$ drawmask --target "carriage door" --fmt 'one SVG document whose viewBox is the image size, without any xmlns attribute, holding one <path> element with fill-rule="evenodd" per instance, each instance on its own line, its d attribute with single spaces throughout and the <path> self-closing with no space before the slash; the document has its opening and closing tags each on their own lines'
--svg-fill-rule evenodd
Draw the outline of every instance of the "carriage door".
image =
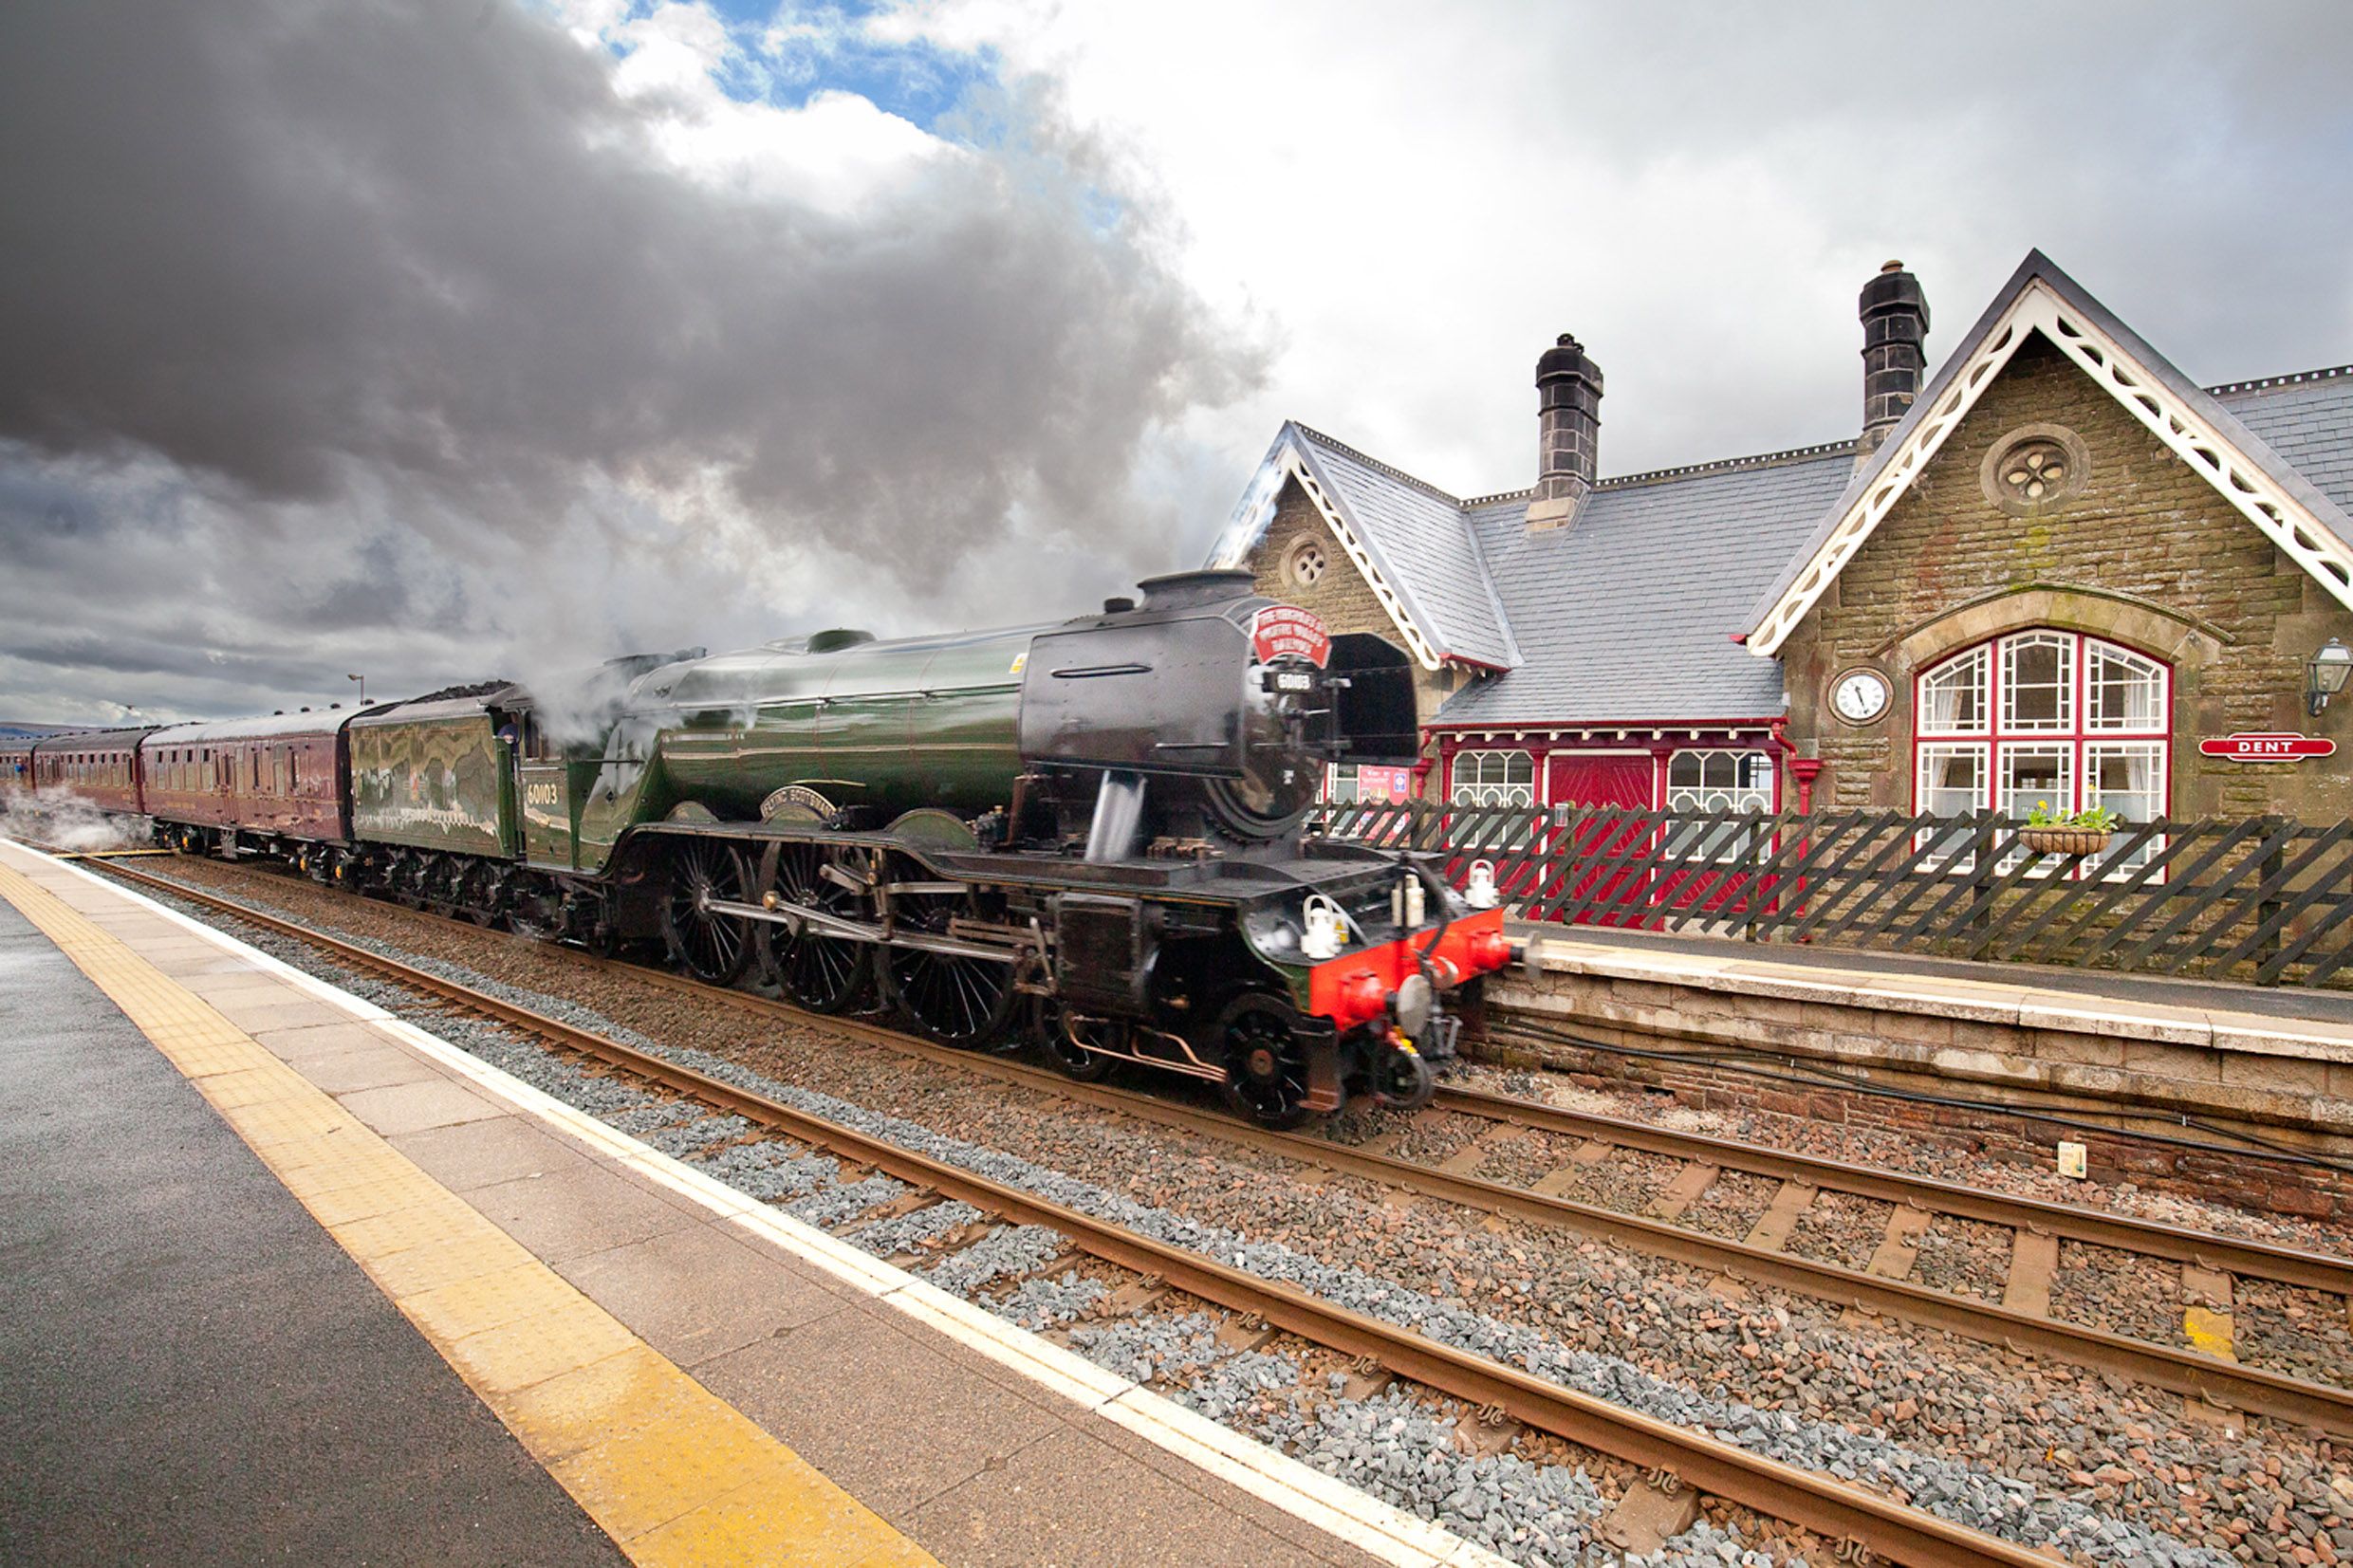
<svg viewBox="0 0 2353 1568">
<path fill-rule="evenodd" d="M 1574 866 L 1558 896 L 1564 906 L 1589 897 L 1595 902 L 1576 916 L 1579 923 L 1623 926 L 1640 923 L 1648 913 L 1646 887 L 1650 824 L 1646 819 L 1605 814 L 1578 825 L 1573 841 L 1565 838 L 1559 847 Z M 1547 801 L 1552 807 L 1622 808 L 1629 814 L 1648 813 L 1653 807 L 1656 761 L 1649 753 L 1633 754 L 1555 751 L 1548 758 Z"/>
</svg>

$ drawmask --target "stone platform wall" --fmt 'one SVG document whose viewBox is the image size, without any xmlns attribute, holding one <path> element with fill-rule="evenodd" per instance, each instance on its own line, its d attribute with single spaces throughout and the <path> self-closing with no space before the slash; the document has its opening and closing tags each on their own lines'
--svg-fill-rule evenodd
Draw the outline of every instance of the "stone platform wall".
<svg viewBox="0 0 2353 1568">
<path fill-rule="evenodd" d="M 1540 974 L 1490 980 L 1485 1037 L 1466 1048 L 1484 1060 L 1562 1069 L 1601 1086 L 1647 1085 L 1707 1110 L 1753 1109 L 1924 1136 L 2048 1166 L 2062 1138 L 2087 1143 L 2094 1177 L 2233 1200 L 2282 1212 L 2353 1220 L 2353 1177 L 2318 1167 L 2232 1153 L 2220 1154 L 2003 1114 L 2008 1106 L 2207 1144 L 2232 1145 L 2231 1129 L 2307 1153 L 2353 1163 L 2353 1035 L 2285 1021 L 2250 1028 L 2242 1016 L 2161 1007 L 2110 1014 L 2094 999 L 2049 992 L 1994 1000 L 1957 986 L 1925 996 L 1825 979 L 1738 973 L 1736 964 L 1707 973 L 1675 973 L 1673 961 L 1591 949 L 1547 952 Z M 1996 1107 L 1984 1111 L 1860 1092 L 1848 1083 Z"/>
</svg>

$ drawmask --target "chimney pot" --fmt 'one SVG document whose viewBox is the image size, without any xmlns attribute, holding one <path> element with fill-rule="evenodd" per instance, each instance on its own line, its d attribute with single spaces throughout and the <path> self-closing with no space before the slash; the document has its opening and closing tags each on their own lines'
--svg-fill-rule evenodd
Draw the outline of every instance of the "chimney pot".
<svg viewBox="0 0 2353 1568">
<path fill-rule="evenodd" d="M 1572 334 L 1563 333 L 1539 359 L 1535 378 L 1540 396 L 1539 479 L 1526 518 L 1530 530 L 1567 526 L 1595 482 L 1598 470 L 1599 405 L 1603 390 L 1603 376 Z"/>
<path fill-rule="evenodd" d="M 1863 328 L 1864 417 L 1858 448 L 1859 461 L 1871 455 L 1907 414 L 1924 385 L 1925 343 L 1931 317 L 1919 282 L 1897 261 L 1890 261 L 1863 286 L 1859 298 L 1859 318 Z"/>
</svg>

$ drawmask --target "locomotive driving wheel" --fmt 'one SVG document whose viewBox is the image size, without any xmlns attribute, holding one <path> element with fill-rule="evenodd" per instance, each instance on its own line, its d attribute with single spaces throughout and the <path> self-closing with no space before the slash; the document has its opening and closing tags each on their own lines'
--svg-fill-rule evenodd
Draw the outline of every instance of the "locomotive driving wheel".
<svg viewBox="0 0 2353 1568">
<path fill-rule="evenodd" d="M 1233 1111 L 1262 1125 L 1279 1129 L 1294 1127 L 1306 1119 L 1311 1067 L 1306 1045 L 1296 1029 L 1298 1016 L 1288 1004 L 1269 992 L 1247 991 L 1231 1002 L 1218 1018 L 1212 1040 L 1222 1044 L 1227 1071 L 1225 1095 Z"/>
<path fill-rule="evenodd" d="M 787 926 L 763 921 L 756 927 L 755 945 L 761 974 L 797 1005 L 819 1013 L 835 1014 L 850 1008 L 864 993 L 872 972 L 873 944 L 827 932 L 812 925 Z M 770 844 L 762 857 L 759 886 L 782 902 L 863 925 L 873 919 L 873 899 L 865 849 L 786 839 Z"/>
<path fill-rule="evenodd" d="M 689 839 L 673 854 L 661 917 L 662 931 L 671 955 L 695 978 L 716 985 L 730 984 L 741 973 L 751 951 L 751 934 L 744 918 L 714 913 L 708 906 L 714 901 L 744 903 L 750 879 L 743 854 L 728 844 L 706 839 Z"/>
<path fill-rule="evenodd" d="M 997 959 L 944 952 L 894 941 L 881 951 L 878 976 L 886 998 L 924 1033 L 942 1043 L 970 1048 L 993 1045 L 1004 1033 L 1015 1001 L 1014 964 Z M 895 854 L 889 859 L 891 914 L 895 932 L 918 938 L 950 939 L 957 922 L 1000 924 L 1004 917 L 1002 894 L 940 880 L 913 858 Z"/>
</svg>

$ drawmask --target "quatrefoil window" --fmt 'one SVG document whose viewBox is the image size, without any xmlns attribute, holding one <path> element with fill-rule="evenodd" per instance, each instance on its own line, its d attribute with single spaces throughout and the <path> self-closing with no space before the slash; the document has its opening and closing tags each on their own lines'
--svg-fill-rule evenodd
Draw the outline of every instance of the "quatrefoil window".
<svg viewBox="0 0 2353 1568">
<path fill-rule="evenodd" d="M 2088 452 L 2075 433 L 2054 425 L 2033 425 L 2013 431 L 1991 449 L 1981 472 L 1981 485 L 1988 499 L 2006 512 L 2017 516 L 2041 513 L 2081 492 L 2088 474 Z"/>
<path fill-rule="evenodd" d="M 2028 501 L 2041 501 L 2066 479 L 2067 467 L 2065 452 L 2054 443 L 2035 442 L 2025 445 L 2013 452 L 2003 466 L 2002 483 L 2014 494 Z"/>
</svg>

